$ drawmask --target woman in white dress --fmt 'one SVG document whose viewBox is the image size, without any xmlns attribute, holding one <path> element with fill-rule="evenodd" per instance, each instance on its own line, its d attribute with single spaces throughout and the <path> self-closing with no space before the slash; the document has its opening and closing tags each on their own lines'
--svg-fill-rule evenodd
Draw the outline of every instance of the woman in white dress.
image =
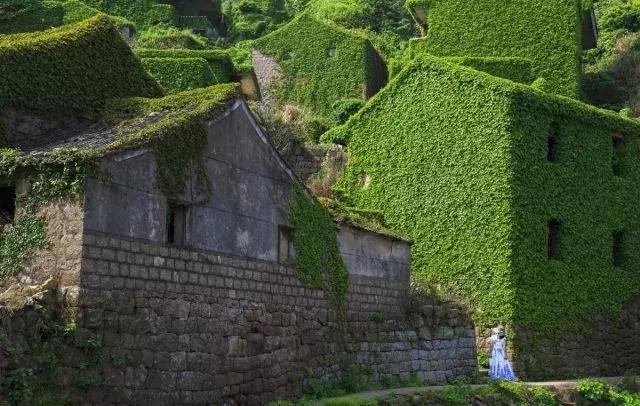
<svg viewBox="0 0 640 406">
<path fill-rule="evenodd" d="M 491 337 L 492 342 L 492 346 L 489 375 L 491 379 L 513 381 L 518 380 L 509 362 L 506 358 L 506 338 L 504 332 L 499 332 Z"/>
</svg>

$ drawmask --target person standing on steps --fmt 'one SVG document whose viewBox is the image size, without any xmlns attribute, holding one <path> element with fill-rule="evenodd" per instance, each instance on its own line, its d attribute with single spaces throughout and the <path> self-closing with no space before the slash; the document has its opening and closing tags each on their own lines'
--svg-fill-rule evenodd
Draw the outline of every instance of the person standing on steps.
<svg viewBox="0 0 640 406">
<path fill-rule="evenodd" d="M 491 337 L 492 345 L 489 374 L 490 379 L 499 380 L 516 381 L 517 379 L 509 362 L 506 357 L 506 337 L 504 332 L 500 331 Z"/>
</svg>

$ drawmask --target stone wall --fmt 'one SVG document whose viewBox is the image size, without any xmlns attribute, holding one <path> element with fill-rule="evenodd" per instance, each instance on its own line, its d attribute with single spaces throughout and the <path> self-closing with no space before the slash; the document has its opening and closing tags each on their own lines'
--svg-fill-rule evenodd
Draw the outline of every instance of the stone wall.
<svg viewBox="0 0 640 406">
<path fill-rule="evenodd" d="M 46 249 L 39 250 L 26 265 L 24 270 L 17 276 L 17 280 L 23 284 L 32 285 L 42 284 L 49 279 L 53 279 L 58 286 L 77 286 L 79 282 L 79 276 L 81 268 L 82 239 L 83 235 L 83 207 L 71 199 L 61 199 L 51 203 L 47 204 L 39 208 L 37 213 L 45 222 L 45 231 L 48 237 L 49 245 Z M 10 284 L 13 280 L 9 280 L 6 284 Z"/>
<path fill-rule="evenodd" d="M 78 334 L 82 336 L 100 335 L 104 337 L 104 353 L 127 361 L 122 366 L 109 368 L 103 375 L 104 386 L 92 389 L 87 402 L 98 404 L 216 404 L 226 402 L 256 404 L 297 395 L 308 380 L 307 370 L 317 377 L 336 376 L 344 364 L 369 366 L 373 378 L 407 379 L 414 370 L 426 382 L 435 383 L 475 373 L 476 368 L 475 338 L 472 323 L 451 303 L 435 303 L 410 317 L 406 315 L 406 282 L 351 274 L 346 312 L 338 314 L 326 304 L 321 291 L 305 289 L 298 280 L 293 269 L 268 262 L 171 247 L 91 232 L 85 235 L 82 282 L 78 299 Z"/>
<path fill-rule="evenodd" d="M 535 340 L 525 331 L 519 331 L 518 342 L 514 343 L 516 350 L 514 356 L 516 369 L 528 378 L 538 379 L 554 377 L 601 376 L 622 376 L 628 373 L 640 374 L 640 299 L 635 299 L 625 304 L 619 318 L 613 319 L 609 316 L 600 315 L 592 316 L 584 332 L 572 334 L 561 334 L 558 339 Z"/>
</svg>

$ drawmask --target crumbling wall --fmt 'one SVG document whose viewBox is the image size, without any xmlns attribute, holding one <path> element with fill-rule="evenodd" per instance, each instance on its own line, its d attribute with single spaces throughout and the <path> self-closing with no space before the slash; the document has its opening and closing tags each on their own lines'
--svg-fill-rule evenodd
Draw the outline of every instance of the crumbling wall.
<svg viewBox="0 0 640 406">
<path fill-rule="evenodd" d="M 23 271 L 16 277 L 21 283 L 30 285 L 41 284 L 53 277 L 56 285 L 65 286 L 78 286 L 80 280 L 84 211 L 81 203 L 72 199 L 60 199 L 54 202 L 46 204 L 38 209 L 37 215 L 44 219 L 46 233 L 50 244 L 46 249 L 39 250 L 25 266 Z"/>
</svg>

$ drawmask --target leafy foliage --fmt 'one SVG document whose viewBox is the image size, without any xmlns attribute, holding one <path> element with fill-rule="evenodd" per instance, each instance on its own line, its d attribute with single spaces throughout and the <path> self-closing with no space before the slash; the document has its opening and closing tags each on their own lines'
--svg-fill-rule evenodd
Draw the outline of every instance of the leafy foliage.
<svg viewBox="0 0 640 406">
<path fill-rule="evenodd" d="M 585 404 L 602 405 L 600 404 L 627 406 L 640 406 L 640 395 L 617 389 L 603 382 L 586 379 L 579 382 L 576 388 L 579 395 L 586 401 Z"/>
<path fill-rule="evenodd" d="M 141 60 L 144 67 L 158 82 L 166 92 L 170 93 L 204 87 L 214 84 L 214 77 L 207 61 L 202 58 L 143 58 Z"/>
<path fill-rule="evenodd" d="M 593 5 L 598 25 L 599 33 L 597 48 L 585 52 L 585 74 L 583 78 L 582 89 L 585 98 L 591 103 L 601 106 L 614 109 L 631 108 L 636 116 L 640 114 L 640 101 L 637 96 L 640 88 L 640 77 L 637 73 L 637 67 L 640 62 L 640 39 L 637 34 L 640 29 L 640 3 L 623 0 L 599 0 Z"/>
<path fill-rule="evenodd" d="M 109 98 L 131 96 L 157 96 L 161 94 L 161 90 L 157 84 L 144 70 L 127 45 L 120 37 L 112 22 L 105 16 L 100 15 L 82 22 L 36 33 L 8 35 L 0 38 L 0 76 L 4 79 L 0 84 L 0 106 L 47 110 L 84 110 L 96 108 Z"/>
<path fill-rule="evenodd" d="M 175 10 L 173 6 L 169 4 L 164 4 L 158 0 L 83 0 L 87 5 L 111 15 L 125 18 L 134 22 L 139 30 L 144 30 L 150 27 L 160 24 L 169 24 L 174 22 L 175 16 Z"/>
<path fill-rule="evenodd" d="M 38 248 L 45 248 L 48 244 L 48 240 L 44 228 L 44 222 L 41 218 L 34 216 L 25 216 L 7 230 L 0 232 L 0 283 L 8 276 L 16 275 L 21 270 L 23 265 L 33 254 Z"/>
<path fill-rule="evenodd" d="M 115 141 L 101 149 L 98 153 L 133 148 L 146 144 L 152 147 L 158 163 L 157 181 L 160 189 L 171 199 L 176 199 L 183 194 L 190 167 L 195 167 L 197 171 L 197 185 L 200 190 L 208 190 L 209 186 L 202 156 L 207 140 L 206 124 L 208 120 L 214 119 L 228 107 L 230 101 L 238 97 L 239 91 L 236 84 L 226 84 L 177 93 L 157 99 L 135 98 L 122 99 L 111 101 L 102 113 L 103 119 L 110 122 L 119 124 L 119 131 Z M 135 125 L 141 118 L 157 112 L 165 112 L 162 117 L 141 128 Z"/>
<path fill-rule="evenodd" d="M 191 49 L 196 50 L 205 49 L 207 45 L 206 38 L 196 34 L 189 29 L 180 29 L 173 27 L 151 27 L 146 30 L 141 32 L 137 37 L 135 41 L 135 46 L 141 48 L 172 49 Z"/>
<path fill-rule="evenodd" d="M 224 12 L 230 21 L 229 36 L 238 40 L 254 39 L 262 36 L 272 31 L 277 28 L 279 24 L 287 20 L 290 16 L 284 0 L 242 0 L 238 1 L 226 0 L 223 3 Z"/>
<path fill-rule="evenodd" d="M 101 11 L 86 5 L 86 4 L 79 0 L 70 0 L 60 3 L 64 11 L 64 16 L 62 22 L 64 24 L 69 24 L 82 21 L 101 13 Z M 132 22 L 124 18 L 115 16 L 108 16 L 118 28 L 129 27 L 127 28 L 135 29 L 135 24 Z M 49 3 L 53 3 L 50 0 Z"/>
<path fill-rule="evenodd" d="M 284 74 L 283 82 L 278 89 L 278 98 L 281 103 L 292 101 L 299 103 L 319 116 L 331 119 L 333 114 L 333 103 L 341 99 L 354 98 L 366 98 L 376 93 L 386 82 L 387 73 L 385 65 L 369 41 L 364 37 L 312 17 L 308 13 L 304 13 L 280 29 L 256 41 L 255 46 L 261 52 L 272 56 L 281 64 Z"/>
<path fill-rule="evenodd" d="M 528 87 L 445 62 L 437 58 L 423 56 L 413 62 L 343 126 L 326 133 L 322 140 L 349 143 L 349 163 L 337 187 L 346 205 L 381 211 L 390 227 L 413 237 L 413 273 L 418 280 L 441 287 L 449 294 L 473 303 L 478 327 L 512 322 L 537 334 L 549 336 L 583 328 L 590 312 L 617 313 L 625 301 L 640 293 L 640 284 L 636 276 L 640 252 L 639 216 L 634 206 L 640 200 L 638 148 L 638 125 L 617 115 L 576 102 L 535 91 Z M 561 261 L 547 258 L 547 223 L 553 217 L 564 224 Z M 623 177 L 614 176 L 612 169 L 612 130 L 625 135 Z M 612 266 L 613 231 L 625 230 L 624 266 Z M 555 124 L 558 130 L 558 163 L 547 162 L 548 138 Z"/>
<path fill-rule="evenodd" d="M 581 37 L 579 20 L 582 15 L 579 2 L 573 1 L 517 0 L 506 2 L 499 0 L 470 1 L 466 0 L 445 0 L 443 1 L 430 1 L 428 5 L 428 34 L 425 39 L 425 47 L 431 54 L 441 56 L 476 56 L 519 57 L 528 58 L 533 61 L 536 74 L 548 80 L 556 93 L 577 98 L 579 87 L 581 68 Z"/>
<path fill-rule="evenodd" d="M 290 210 L 290 220 L 293 227 L 293 242 L 296 254 L 296 268 L 299 278 L 304 285 L 310 288 L 323 289 L 327 300 L 334 305 L 341 306 L 345 303 L 348 284 L 348 273 L 338 248 L 336 233 L 336 228 L 331 217 L 323 206 L 309 194 L 303 186 L 296 184 Z"/>
<path fill-rule="evenodd" d="M 0 34 L 9 34 L 42 30 L 61 25 L 63 20 L 64 10 L 60 3 L 50 2 L 43 2 L 40 0 L 4 0 L 0 5 Z"/>
<path fill-rule="evenodd" d="M 26 195 L 21 197 L 19 204 L 21 212 L 16 223 L 0 232 L 0 283 L 8 276 L 14 275 L 19 272 L 24 264 L 33 254 L 38 249 L 47 247 L 48 241 L 44 228 L 44 220 L 37 215 L 38 208 L 44 204 L 60 198 L 77 197 L 83 192 L 85 177 L 92 166 L 87 160 L 88 154 L 74 150 L 70 151 L 57 150 L 45 157 L 23 156 L 16 150 L 0 150 L 0 179 L 10 184 L 15 184 L 17 174 L 22 174 L 29 187 Z"/>
<path fill-rule="evenodd" d="M 360 109 L 365 104 L 364 100 L 360 99 L 342 99 L 333 103 L 333 107 L 334 111 L 335 119 L 337 123 L 342 124 L 346 122 L 348 118 Z"/>
<path fill-rule="evenodd" d="M 221 50 L 196 50 L 174 49 L 169 50 L 149 49 L 137 49 L 135 52 L 138 57 L 143 58 L 203 58 L 208 64 L 213 76 L 213 80 L 210 84 L 217 84 L 228 83 L 232 81 L 234 74 L 234 67 L 228 52 Z"/>
<path fill-rule="evenodd" d="M 445 60 L 464 66 L 467 66 L 477 70 L 485 72 L 497 77 L 508 79 L 518 83 L 528 84 L 532 84 L 536 79 L 533 73 L 532 64 L 530 60 L 522 58 L 494 57 L 450 57 Z"/>
</svg>

